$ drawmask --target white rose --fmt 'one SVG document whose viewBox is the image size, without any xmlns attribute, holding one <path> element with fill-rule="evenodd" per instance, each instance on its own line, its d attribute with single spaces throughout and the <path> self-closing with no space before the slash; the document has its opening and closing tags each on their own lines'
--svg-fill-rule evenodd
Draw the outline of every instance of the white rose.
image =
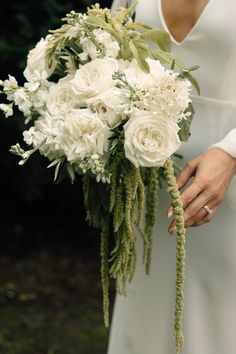
<svg viewBox="0 0 236 354">
<path fill-rule="evenodd" d="M 72 163 L 76 162 L 79 163 L 86 157 L 89 157 L 94 154 L 103 155 L 108 149 L 108 139 L 111 135 L 109 128 L 102 122 L 98 115 L 93 113 L 88 109 L 77 109 L 72 110 L 65 120 L 61 137 L 61 145 L 65 152 L 67 159 Z"/>
<path fill-rule="evenodd" d="M 81 99 L 81 101 L 87 102 L 87 98 L 88 99 L 96 96 L 113 87 L 115 83 L 112 79 L 112 75 L 118 68 L 118 63 L 115 59 L 111 58 L 105 58 L 101 59 L 95 59 L 88 63 L 84 65 L 79 69 L 76 72 L 74 79 L 71 81 L 73 85 L 75 91 Z"/>
<path fill-rule="evenodd" d="M 47 98 L 46 106 L 50 114 L 54 116 L 67 114 L 72 108 L 78 108 L 78 95 L 74 92 L 73 87 L 71 82 L 71 78 L 72 77 L 68 76 L 67 77 L 60 79 L 57 84 L 52 85 L 49 90 Z"/>
<path fill-rule="evenodd" d="M 88 100 L 88 104 L 97 112 L 105 124 L 106 124 L 111 128 L 112 128 L 121 122 L 122 118 L 121 116 L 125 107 L 125 100 L 122 95 L 122 90 L 120 90 L 116 88 L 112 88 L 112 89 L 106 91 L 100 95 L 93 99 Z"/>
<path fill-rule="evenodd" d="M 28 54 L 27 61 L 27 65 L 24 71 L 24 75 L 27 80 L 30 81 L 34 81 L 38 78 L 38 73 L 36 75 L 35 72 L 39 72 L 40 72 L 40 76 L 47 78 L 53 73 L 55 69 L 57 64 L 55 60 L 49 68 L 49 63 L 46 56 L 46 50 L 48 43 L 49 40 L 51 36 L 49 34 L 45 39 L 43 38 L 36 44 L 35 48 L 31 49 Z"/>
<path fill-rule="evenodd" d="M 177 124 L 157 117 L 155 113 L 144 111 L 136 111 L 124 126 L 125 138 L 124 146 L 126 158 L 132 162 L 137 167 L 141 166 L 150 167 L 162 166 L 165 162 L 173 153 L 177 151 L 181 144 L 178 134 L 179 128 Z"/>
</svg>

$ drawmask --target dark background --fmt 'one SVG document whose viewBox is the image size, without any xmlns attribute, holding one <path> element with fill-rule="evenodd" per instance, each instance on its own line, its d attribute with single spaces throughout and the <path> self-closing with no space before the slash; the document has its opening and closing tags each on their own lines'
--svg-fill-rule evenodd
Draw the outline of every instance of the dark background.
<svg viewBox="0 0 236 354">
<path fill-rule="evenodd" d="M 18 159 L 9 153 L 10 146 L 21 141 L 24 128 L 24 116 L 17 112 L 13 117 L 6 119 L 1 113 L 0 120 L 0 197 L 1 204 L 0 239 L 0 353 L 9 354 L 27 353 L 64 354 L 105 354 L 108 332 L 103 328 L 101 305 L 101 293 L 99 273 L 99 233 L 86 225 L 81 184 L 79 178 L 73 186 L 67 181 L 57 184 L 53 184 L 53 170 L 47 170 L 47 160 L 36 155 L 23 167 L 18 166 Z M 96 1 L 27 0 L 22 2 L 15 0 L 2 0 L 0 8 L 1 29 L 0 40 L 0 79 L 5 80 L 8 74 L 14 75 L 20 84 L 24 81 L 22 73 L 25 66 L 27 53 L 48 30 L 60 26 L 60 19 L 68 12 L 73 9 L 80 12 L 86 11 L 86 7 Z M 102 7 L 110 7 L 112 1 L 99 1 Z"/>
</svg>

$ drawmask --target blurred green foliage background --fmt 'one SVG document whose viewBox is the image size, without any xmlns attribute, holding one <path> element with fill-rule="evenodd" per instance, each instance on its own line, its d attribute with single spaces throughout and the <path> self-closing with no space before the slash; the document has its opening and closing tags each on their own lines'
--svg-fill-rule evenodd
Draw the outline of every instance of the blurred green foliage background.
<svg viewBox="0 0 236 354">
<path fill-rule="evenodd" d="M 35 156 L 23 167 L 19 167 L 17 158 L 9 153 L 10 146 L 22 140 L 22 132 L 24 128 L 24 119 L 21 113 L 16 113 L 14 117 L 7 119 L 0 115 L 0 181 L 1 203 L 0 242 L 0 353 L 7 354 L 106 354 L 108 331 L 104 329 L 102 318 L 100 281 L 99 236 L 95 230 L 89 228 L 86 223 L 81 187 L 79 179 L 73 186 L 67 181 L 57 185 L 53 183 L 53 171 L 46 169 L 47 163 L 41 156 Z M 48 30 L 60 26 L 60 19 L 72 9 L 81 12 L 85 11 L 88 6 L 98 1 L 80 0 L 75 1 L 49 0 L 10 0 L 2 0 L 0 8 L 1 29 L 0 38 L 0 79 L 6 79 L 8 74 L 14 75 L 20 83 L 24 80 L 22 73 L 26 63 L 27 53 Z M 100 0 L 101 7 L 110 7 L 112 1 Z"/>
</svg>

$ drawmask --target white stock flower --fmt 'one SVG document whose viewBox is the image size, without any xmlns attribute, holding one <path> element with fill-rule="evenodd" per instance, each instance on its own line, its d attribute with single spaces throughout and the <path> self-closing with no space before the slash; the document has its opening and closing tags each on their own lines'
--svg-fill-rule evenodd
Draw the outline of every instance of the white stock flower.
<svg viewBox="0 0 236 354">
<path fill-rule="evenodd" d="M 2 82 L 3 90 L 6 95 L 8 100 L 13 100 L 13 94 L 18 88 L 18 84 L 14 76 L 8 75 L 8 79 L 7 79 Z"/>
<path fill-rule="evenodd" d="M 0 104 L 0 110 L 2 110 L 6 118 L 7 118 L 13 115 L 13 113 L 12 104 Z"/>
<path fill-rule="evenodd" d="M 60 119 L 56 119 L 46 112 L 44 116 L 36 120 L 33 127 L 32 127 L 27 131 L 24 132 L 24 139 L 26 143 L 34 147 L 38 147 L 41 154 L 47 157 L 51 160 L 58 158 L 65 155 L 64 151 L 61 144 L 61 135 L 62 127 L 64 122 L 62 116 Z"/>
<path fill-rule="evenodd" d="M 101 29 L 95 29 L 94 28 L 93 33 L 97 42 L 104 47 L 105 55 L 105 56 L 109 57 L 113 57 L 116 58 L 119 52 L 120 48 L 120 47 L 117 41 L 114 41 L 109 33 Z"/>
<path fill-rule="evenodd" d="M 80 42 L 82 46 L 84 53 L 85 53 L 92 59 L 97 58 L 100 53 L 97 49 L 96 45 L 89 39 L 90 38 L 85 37 L 81 39 L 80 38 Z"/>
<path fill-rule="evenodd" d="M 24 71 L 24 75 L 27 80 L 30 81 L 36 81 L 39 74 L 40 72 L 40 76 L 47 78 L 53 73 L 55 69 L 57 64 L 55 60 L 53 61 L 51 66 L 49 68 L 49 63 L 46 55 L 46 51 L 49 39 L 50 39 L 51 35 L 47 35 L 45 39 L 43 38 L 36 44 L 35 48 L 31 49 L 28 54 L 27 61 L 27 65 Z"/>
<path fill-rule="evenodd" d="M 30 111 L 32 107 L 32 103 L 30 98 L 25 89 L 23 88 L 19 88 L 14 92 L 13 97 L 15 105 L 17 105 L 20 111 L 22 111 L 26 116 L 30 114 Z"/>
<path fill-rule="evenodd" d="M 96 96 L 113 87 L 115 83 L 112 79 L 112 75 L 118 68 L 118 63 L 115 59 L 111 58 L 104 58 L 102 59 L 95 59 L 88 63 L 84 65 L 79 69 L 77 70 L 72 82 L 75 91 L 80 98 L 82 102 L 87 102 L 88 99 Z"/>
<path fill-rule="evenodd" d="M 108 146 L 108 139 L 111 135 L 109 128 L 102 122 L 98 115 L 93 113 L 88 109 L 76 109 L 71 111 L 66 118 L 63 127 L 61 138 L 61 144 L 65 152 L 67 159 L 72 163 L 79 163 L 85 158 L 90 156 L 94 154 L 102 155 L 107 152 Z"/>
<path fill-rule="evenodd" d="M 50 88 L 48 93 L 46 105 L 48 110 L 50 114 L 55 116 L 67 114 L 70 110 L 74 108 L 78 108 L 78 96 L 73 89 L 73 88 L 70 75 L 59 80 L 57 84 L 53 84 Z"/>
<path fill-rule="evenodd" d="M 148 167 L 153 167 L 162 166 L 165 162 L 173 153 L 177 151 L 181 144 L 178 134 L 179 128 L 177 124 L 157 117 L 156 113 L 144 111 L 136 111 L 124 126 L 125 138 L 124 146 L 126 158 L 132 162 L 137 167 L 141 166 Z"/>
</svg>

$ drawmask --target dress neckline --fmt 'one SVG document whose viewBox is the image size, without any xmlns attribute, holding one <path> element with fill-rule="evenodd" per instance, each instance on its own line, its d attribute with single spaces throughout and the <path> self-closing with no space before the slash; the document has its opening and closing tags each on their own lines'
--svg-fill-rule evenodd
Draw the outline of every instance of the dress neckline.
<svg viewBox="0 0 236 354">
<path fill-rule="evenodd" d="M 212 0 L 208 0 L 207 4 L 206 4 L 196 21 L 193 26 L 183 39 L 181 41 L 177 41 L 174 36 L 170 32 L 165 20 L 163 12 L 162 4 L 162 0 L 157 0 L 158 2 L 158 8 L 162 25 L 164 29 L 168 32 L 170 36 L 172 41 L 177 45 L 179 46 L 184 44 L 191 36 L 196 30 L 199 26 L 199 24 L 206 14 L 207 13 L 211 3 L 214 1 Z"/>
</svg>

